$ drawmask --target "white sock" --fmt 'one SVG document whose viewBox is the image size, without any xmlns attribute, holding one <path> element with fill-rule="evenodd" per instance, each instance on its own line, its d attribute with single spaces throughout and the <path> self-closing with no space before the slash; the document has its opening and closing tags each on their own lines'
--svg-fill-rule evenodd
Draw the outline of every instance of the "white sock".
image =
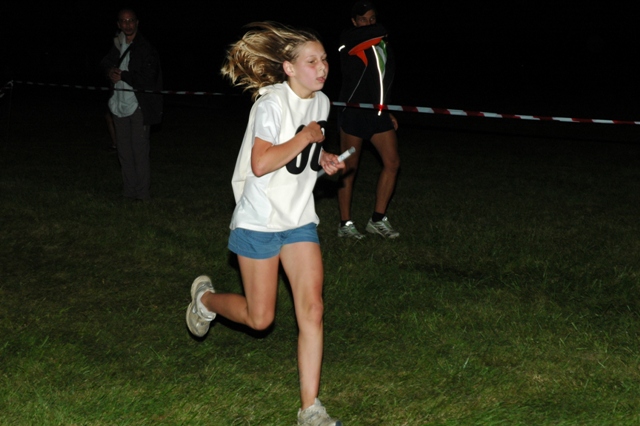
<svg viewBox="0 0 640 426">
<path fill-rule="evenodd" d="M 211 292 L 208 290 L 206 290 L 196 295 L 196 300 L 197 308 L 200 313 L 203 317 L 208 319 L 209 318 L 213 319 L 216 315 L 216 313 L 209 311 L 204 305 L 201 300 L 205 292 Z"/>
</svg>

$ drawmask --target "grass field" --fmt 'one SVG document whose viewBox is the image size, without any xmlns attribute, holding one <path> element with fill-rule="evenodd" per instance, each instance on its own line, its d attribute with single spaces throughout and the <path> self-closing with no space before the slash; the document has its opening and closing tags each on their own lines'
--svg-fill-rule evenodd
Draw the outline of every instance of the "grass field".
<svg viewBox="0 0 640 426">
<path fill-rule="evenodd" d="M 393 242 L 369 237 L 359 242 L 337 240 L 335 233 L 338 220 L 335 178 L 323 178 L 317 185 L 317 207 L 325 266 L 326 342 L 321 398 L 331 414 L 351 425 L 615 425 L 640 423 L 640 261 L 640 180 L 638 131 L 627 126 L 543 123 L 410 115 L 399 115 L 402 171 L 388 216 L 402 236 Z M 0 425 L 292 425 L 299 405 L 295 351 L 297 333 L 290 294 L 284 281 L 280 289 L 276 323 L 267 333 L 254 333 L 221 319 L 202 342 L 191 338 L 183 321 L 191 282 L 199 274 L 210 274 L 217 290 L 241 292 L 238 270 L 225 245 L 233 202 L 230 179 L 247 116 L 246 108 L 194 107 L 168 102 L 164 125 L 152 135 L 152 202 L 128 202 L 120 196 L 120 176 L 116 155 L 103 149 L 108 145 L 103 102 L 69 91 L 20 90 L 14 92 L 10 114 L 6 102 L 2 106 L 0 141 Z M 354 220 L 362 227 L 371 211 L 378 163 L 371 151 L 365 152 L 354 201 Z"/>
</svg>

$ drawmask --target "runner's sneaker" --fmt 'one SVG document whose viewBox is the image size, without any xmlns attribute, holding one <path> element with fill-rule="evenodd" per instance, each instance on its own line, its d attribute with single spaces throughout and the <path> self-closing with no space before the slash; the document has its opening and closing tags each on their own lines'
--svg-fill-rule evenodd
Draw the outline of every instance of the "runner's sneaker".
<svg viewBox="0 0 640 426">
<path fill-rule="evenodd" d="M 191 333 L 196 336 L 201 337 L 205 335 L 209 329 L 211 321 L 215 318 L 216 314 L 206 311 L 200 300 L 203 294 L 208 291 L 215 293 L 215 291 L 209 277 L 205 275 L 203 275 L 196 278 L 192 284 L 191 289 L 191 294 L 192 300 L 188 307 L 186 314 L 186 323 Z"/>
<path fill-rule="evenodd" d="M 342 422 L 337 419 L 331 418 L 326 411 L 325 407 L 321 404 L 320 400 L 316 398 L 314 404 L 304 410 L 300 409 L 298 413 L 298 426 L 342 426 Z"/>
<path fill-rule="evenodd" d="M 380 221 L 376 222 L 372 222 L 370 219 L 366 227 L 366 231 L 373 234 L 377 234 L 387 238 L 391 239 L 395 238 L 399 236 L 399 232 L 395 231 L 388 220 L 386 216 Z"/>
<path fill-rule="evenodd" d="M 338 232 L 338 237 L 351 238 L 359 240 L 366 237 L 358 231 L 352 221 L 347 221 L 344 226 L 339 227 Z"/>
</svg>

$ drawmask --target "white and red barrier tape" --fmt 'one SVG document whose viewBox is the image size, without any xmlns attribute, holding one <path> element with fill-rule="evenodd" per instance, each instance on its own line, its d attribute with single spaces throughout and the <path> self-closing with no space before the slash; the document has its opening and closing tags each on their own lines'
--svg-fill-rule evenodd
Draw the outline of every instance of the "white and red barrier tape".
<svg viewBox="0 0 640 426">
<path fill-rule="evenodd" d="M 57 87 L 88 90 L 99 91 L 107 91 L 112 90 L 108 87 L 88 86 L 65 84 L 61 84 L 43 83 L 23 81 L 16 80 L 15 83 L 16 83 L 34 86 L 49 87 Z M 221 96 L 226 95 L 223 93 L 202 92 L 188 91 L 160 91 L 142 90 L 120 89 L 115 89 L 113 90 L 136 92 L 160 94 L 171 95 L 210 95 Z"/>
<path fill-rule="evenodd" d="M 489 112 L 471 111 L 456 109 L 451 109 L 424 107 L 389 105 L 361 104 L 354 103 L 332 102 L 332 105 L 337 106 L 357 107 L 371 109 L 380 109 L 391 111 L 413 112 L 457 116 L 494 118 L 503 118 L 542 121 L 553 121 L 579 123 L 614 124 L 619 124 L 640 125 L 640 121 L 605 119 L 575 118 L 532 115 L 509 114 L 505 114 Z"/>
<path fill-rule="evenodd" d="M 367 109 L 380 109 L 389 111 L 410 112 L 456 116 L 515 119 L 539 121 L 551 121 L 575 123 L 615 124 L 636 125 L 640 125 L 640 121 L 605 119 L 558 117 L 534 115 L 508 114 L 452 109 L 410 106 L 388 105 L 381 105 L 362 103 L 331 102 L 331 105 L 339 107 L 351 107 Z M 109 87 L 83 86 L 77 85 L 59 84 L 39 83 L 19 81 L 15 81 L 15 83 L 38 86 L 58 87 L 91 90 L 108 91 Z M 172 95 L 196 95 L 219 96 L 226 96 L 227 94 L 221 93 L 205 92 L 183 91 L 158 91 L 118 89 L 117 90 L 137 91 L 139 92 Z M 0 92 L 5 89 L 10 88 L 12 82 L 9 82 Z"/>
<path fill-rule="evenodd" d="M 8 90 L 9 91 L 13 86 L 13 81 L 9 81 L 2 87 L 0 87 L 0 98 L 2 98 Z"/>
</svg>

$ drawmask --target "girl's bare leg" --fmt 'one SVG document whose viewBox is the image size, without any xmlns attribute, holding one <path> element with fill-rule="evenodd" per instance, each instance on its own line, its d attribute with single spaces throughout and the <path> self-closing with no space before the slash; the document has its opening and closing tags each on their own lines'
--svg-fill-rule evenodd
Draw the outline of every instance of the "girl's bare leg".
<svg viewBox="0 0 640 426">
<path fill-rule="evenodd" d="M 268 259 L 254 259 L 238 256 L 239 265 L 244 289 L 244 295 L 229 293 L 217 293 L 205 292 L 201 299 L 202 303 L 208 310 L 235 322 L 246 325 L 257 330 L 264 330 L 274 321 L 277 294 L 279 259 L 279 255 Z"/>
<path fill-rule="evenodd" d="M 301 407 L 304 409 L 314 404 L 315 398 L 318 397 L 323 353 L 323 301 L 322 297 L 323 279 L 323 268 L 320 247 L 317 243 L 302 242 L 286 245 L 281 249 L 280 258 L 284 269 L 292 288 L 296 315 L 299 330 L 298 347 L 298 364 L 300 380 L 300 387 Z"/>
</svg>

